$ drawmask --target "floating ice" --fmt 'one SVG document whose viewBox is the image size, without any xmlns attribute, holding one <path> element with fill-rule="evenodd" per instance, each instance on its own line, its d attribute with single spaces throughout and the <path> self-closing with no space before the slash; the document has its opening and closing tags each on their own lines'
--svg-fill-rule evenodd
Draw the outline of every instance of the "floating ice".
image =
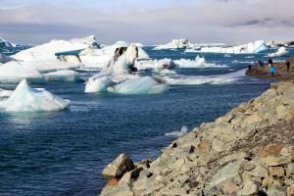
<svg viewBox="0 0 294 196">
<path fill-rule="evenodd" d="M 113 86 L 115 84 L 112 80 L 110 75 L 108 74 L 98 74 L 90 78 L 89 79 L 86 83 L 85 90 L 84 92 L 87 93 L 91 93 L 106 92 L 108 87 Z"/>
<path fill-rule="evenodd" d="M 30 48 L 22 51 L 12 56 L 16 59 L 24 61 L 32 61 L 41 60 L 56 59 L 55 53 L 73 50 L 78 50 L 85 49 L 90 47 L 95 48 L 97 45 L 95 38 L 93 35 L 83 38 L 77 38 L 66 41 L 67 40 L 53 40 L 48 43 L 47 43 Z"/>
<path fill-rule="evenodd" d="M 282 47 L 278 48 L 277 52 L 269 54 L 269 55 L 266 56 L 268 57 L 278 57 L 283 56 L 288 53 L 288 52 L 285 47 Z"/>
<path fill-rule="evenodd" d="M 188 41 L 187 39 L 183 38 L 179 39 L 174 39 L 170 42 L 166 44 L 162 45 L 159 45 L 154 48 L 154 50 L 172 49 L 189 48 L 193 48 L 193 44 Z"/>
<path fill-rule="evenodd" d="M 15 61 L 12 61 L 7 63 L 2 65 L 2 67 L 0 64 L 0 83 L 14 83 L 12 84 L 19 83 L 21 80 L 26 79 L 30 81 L 30 82 L 39 83 L 44 81 L 42 76 L 40 72 L 39 72 L 35 69 L 31 67 L 25 66 L 20 63 Z"/>
<path fill-rule="evenodd" d="M 166 69 L 172 69 L 176 67 L 177 66 L 174 61 L 170 59 L 164 58 L 165 59 L 155 60 L 157 59 L 151 60 L 140 61 L 136 62 L 135 66 L 140 70 L 149 69 L 159 70 Z"/>
<path fill-rule="evenodd" d="M 51 72 L 43 75 L 45 80 L 49 82 L 77 82 L 81 81 L 81 79 L 79 73 L 75 71 L 71 70 L 60 70 L 62 71 Z"/>
<path fill-rule="evenodd" d="M 5 90 L 0 88 L 0 99 L 7 98 L 11 95 L 13 91 L 9 90 Z"/>
<path fill-rule="evenodd" d="M 174 85 L 192 85 L 211 84 L 215 84 L 213 85 L 222 84 L 230 84 L 236 82 L 242 78 L 242 76 L 245 76 L 245 69 L 243 70 L 237 71 L 232 73 L 220 75 L 204 76 L 186 76 L 177 74 L 175 75 L 167 75 L 163 77 L 167 84 Z"/>
<path fill-rule="evenodd" d="M 261 40 L 257 40 L 259 41 L 252 42 L 247 44 L 235 46 L 229 47 L 205 47 L 201 48 L 201 52 L 212 53 L 223 53 L 236 54 L 240 54 L 245 53 L 243 54 L 250 53 L 258 53 L 260 52 L 268 49 L 265 42 Z"/>
<path fill-rule="evenodd" d="M 126 81 L 119 84 L 113 87 L 109 87 L 108 90 L 109 91 L 114 93 L 125 94 L 154 94 L 163 93 L 169 90 L 169 86 L 161 81 L 155 78 L 147 76 L 143 77 L 141 77 L 133 79 L 126 80 Z"/>
<path fill-rule="evenodd" d="M 22 80 L 11 95 L 8 100 L 2 101 L 0 103 L 0 108 L 1 108 L 8 112 L 49 112 L 62 110 L 68 107 L 69 107 L 70 101 L 68 100 L 63 99 L 45 90 L 36 89 L 32 88 L 28 85 L 26 80 Z"/>
<path fill-rule="evenodd" d="M 183 136 L 187 134 L 188 132 L 188 128 L 185 126 L 183 126 L 180 131 L 175 131 L 167 133 L 165 133 L 165 136 L 171 137 L 175 137 L 175 138 Z"/>
</svg>

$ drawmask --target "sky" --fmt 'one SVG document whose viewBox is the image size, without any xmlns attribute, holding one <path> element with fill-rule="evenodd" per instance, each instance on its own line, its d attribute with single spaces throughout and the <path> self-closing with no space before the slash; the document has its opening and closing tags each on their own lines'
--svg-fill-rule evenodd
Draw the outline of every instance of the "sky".
<svg viewBox="0 0 294 196">
<path fill-rule="evenodd" d="M 98 43 L 110 44 L 119 40 L 149 44 L 166 43 L 175 38 L 186 38 L 195 43 L 226 43 L 230 44 L 243 43 L 260 39 L 285 41 L 294 40 L 294 15 L 291 10 L 294 5 L 294 0 L 172 0 L 0 0 L 0 36 L 15 43 L 24 44 L 34 44 L 45 43 L 52 39 L 68 39 L 76 37 L 81 37 L 94 34 Z"/>
</svg>

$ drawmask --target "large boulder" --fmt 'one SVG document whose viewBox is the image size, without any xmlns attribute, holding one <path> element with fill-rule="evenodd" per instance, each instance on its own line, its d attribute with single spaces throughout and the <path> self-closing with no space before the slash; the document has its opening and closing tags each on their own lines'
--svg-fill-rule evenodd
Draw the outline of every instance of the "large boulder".
<svg viewBox="0 0 294 196">
<path fill-rule="evenodd" d="M 105 167 L 102 173 L 103 176 L 109 178 L 118 178 L 122 177 L 122 175 L 126 172 L 134 169 L 134 165 L 133 162 L 127 154 L 120 154 L 116 159 Z"/>
</svg>

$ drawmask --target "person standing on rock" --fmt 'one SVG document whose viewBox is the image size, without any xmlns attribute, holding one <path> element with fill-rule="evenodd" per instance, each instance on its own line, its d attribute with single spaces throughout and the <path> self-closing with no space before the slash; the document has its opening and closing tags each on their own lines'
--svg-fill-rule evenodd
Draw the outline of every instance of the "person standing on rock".
<svg viewBox="0 0 294 196">
<path fill-rule="evenodd" d="M 275 66 L 272 64 L 270 64 L 270 68 L 268 69 L 270 69 L 270 73 L 272 77 L 274 77 L 276 70 Z"/>
<path fill-rule="evenodd" d="M 290 70 L 290 66 L 291 64 L 289 59 L 287 59 L 286 64 L 286 69 L 288 73 Z"/>
</svg>

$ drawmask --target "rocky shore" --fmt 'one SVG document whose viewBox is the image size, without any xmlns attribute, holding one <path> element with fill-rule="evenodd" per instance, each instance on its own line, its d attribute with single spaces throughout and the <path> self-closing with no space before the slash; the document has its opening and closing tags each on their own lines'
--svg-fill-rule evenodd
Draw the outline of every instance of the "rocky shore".
<svg viewBox="0 0 294 196">
<path fill-rule="evenodd" d="M 294 80 L 294 57 L 291 57 L 289 60 L 291 64 L 290 66 L 290 70 L 288 73 L 286 69 L 286 64 L 285 62 L 277 63 L 274 64 L 276 68 L 276 73 L 273 78 L 269 72 L 269 70 L 268 66 L 266 63 L 263 67 L 257 66 L 253 66 L 251 70 L 247 70 L 246 73 L 246 75 L 255 77 L 263 79 L 271 79 L 271 78 L 277 81 L 281 81 Z"/>
<path fill-rule="evenodd" d="M 164 149 L 159 157 L 155 160 L 146 160 L 136 164 L 125 154 L 121 155 L 104 169 L 103 175 L 109 177 L 108 183 L 100 194 L 104 196 L 153 195 L 177 195 L 181 196 L 188 195 L 267 195 L 271 196 L 294 195 L 294 83 L 289 81 L 274 84 L 260 96 L 235 108 L 223 116 L 210 123 L 203 123 L 200 127 L 196 128 L 186 135 L 177 139 Z"/>
</svg>

